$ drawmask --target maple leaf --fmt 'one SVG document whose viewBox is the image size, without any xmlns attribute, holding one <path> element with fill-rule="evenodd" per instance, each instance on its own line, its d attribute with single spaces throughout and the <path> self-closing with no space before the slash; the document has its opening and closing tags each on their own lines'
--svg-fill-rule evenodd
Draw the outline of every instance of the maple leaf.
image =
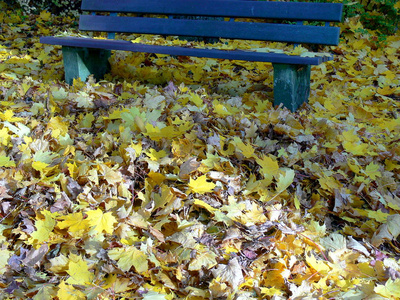
<svg viewBox="0 0 400 300">
<path fill-rule="evenodd" d="M 233 288 L 237 289 L 242 282 L 244 282 L 244 278 L 243 276 L 242 269 L 238 262 L 238 259 L 235 257 L 230 260 L 227 265 L 219 264 L 216 268 L 212 270 L 212 272 L 215 278 L 218 278 L 223 282 L 229 283 Z"/>
<path fill-rule="evenodd" d="M 71 254 L 69 257 L 68 268 L 67 273 L 71 276 L 65 281 L 70 284 L 85 285 L 91 283 L 94 277 L 94 274 L 89 271 L 87 262 L 83 260 L 81 256 L 76 256 L 78 255 Z"/>
<path fill-rule="evenodd" d="M 312 253 L 308 253 L 311 254 L 306 256 L 306 260 L 309 266 L 313 268 L 315 271 L 319 272 L 322 276 L 326 276 L 329 272 L 331 269 L 325 262 L 321 260 L 317 260 L 313 254 Z"/>
<path fill-rule="evenodd" d="M 10 157 L 2 156 L 0 156 L 0 166 L 3 167 L 14 167 L 16 166 L 14 161 L 11 160 Z"/>
<path fill-rule="evenodd" d="M 4 128 L 0 129 L 0 140 L 1 144 L 5 146 L 9 145 L 10 139 L 11 141 L 11 137 L 8 133 L 8 129 L 7 128 Z"/>
<path fill-rule="evenodd" d="M 117 221 L 115 217 L 113 216 L 111 212 L 104 213 L 99 209 L 95 210 L 85 212 L 88 216 L 87 220 L 90 226 L 94 226 L 93 230 L 97 232 L 98 233 L 100 233 L 104 231 L 109 234 L 113 233 L 114 229 L 114 224 L 118 222 Z"/>
<path fill-rule="evenodd" d="M 287 189 L 293 182 L 295 174 L 295 173 L 293 170 L 289 169 L 287 170 L 286 170 L 284 176 L 283 174 L 279 174 L 279 177 L 277 181 L 276 192 L 275 196 L 272 197 L 269 201 L 273 200 L 274 199 Z"/>
<path fill-rule="evenodd" d="M 15 117 L 14 116 L 14 112 L 11 110 L 7 110 L 3 113 L 0 112 L 0 119 L 4 121 L 13 122 L 19 122 L 23 120 L 23 118 Z"/>
<path fill-rule="evenodd" d="M 69 129 L 68 124 L 64 119 L 59 116 L 51 118 L 46 127 L 52 130 L 52 137 L 57 138 L 58 138 L 61 136 L 65 136 L 68 132 Z"/>
<path fill-rule="evenodd" d="M 261 171 L 264 177 L 267 179 L 272 181 L 272 177 L 277 175 L 279 170 L 279 165 L 277 161 L 273 157 L 264 155 L 263 154 L 262 158 L 258 158 L 256 159 L 257 163 L 262 167 Z"/>
<path fill-rule="evenodd" d="M 87 229 L 89 225 L 89 220 L 85 219 L 84 218 L 82 213 L 81 212 L 77 212 L 77 213 L 70 214 L 62 217 L 60 218 L 64 221 L 60 221 L 57 223 L 57 227 L 61 229 L 68 228 L 68 231 L 74 234 L 77 234 L 82 231 Z"/>
<path fill-rule="evenodd" d="M 115 184 L 121 182 L 123 182 L 123 179 L 120 173 L 116 171 L 113 170 L 109 167 L 104 164 L 101 164 L 100 167 L 102 177 L 110 184 Z"/>
<path fill-rule="evenodd" d="M 207 177 L 206 175 L 202 175 L 196 179 L 190 178 L 189 184 L 188 185 L 191 191 L 195 193 L 203 194 L 205 193 L 212 192 L 213 190 L 216 186 L 214 183 L 210 182 L 207 181 Z"/>
<path fill-rule="evenodd" d="M 129 271 L 132 266 L 136 269 L 136 271 L 142 274 L 148 271 L 148 266 L 147 255 L 133 246 L 128 246 L 130 247 L 112 249 L 108 251 L 108 255 L 110 258 L 118 261 L 118 267 L 124 272 Z"/>
<path fill-rule="evenodd" d="M 35 224 L 36 230 L 36 231 L 32 233 L 30 239 L 28 240 L 30 244 L 41 244 L 41 243 L 46 241 L 49 239 L 56 224 L 56 222 L 55 218 L 57 215 L 57 213 L 52 213 L 49 211 L 44 210 L 46 211 L 42 211 L 43 216 L 44 214 L 45 219 L 43 220 L 36 220 Z"/>
<path fill-rule="evenodd" d="M 383 297 L 392 299 L 393 297 L 398 298 L 400 298 L 400 279 L 398 278 L 394 280 L 393 281 L 390 277 L 389 280 L 384 284 L 386 285 L 377 285 L 374 289 L 375 292 Z"/>
<path fill-rule="evenodd" d="M 380 177 L 382 176 L 380 172 L 378 171 L 380 167 L 379 165 L 372 162 L 366 168 L 364 172 L 365 172 L 365 174 L 373 180 L 374 180 L 378 177 Z"/>
<path fill-rule="evenodd" d="M 42 11 L 39 16 L 41 22 L 42 21 L 49 21 L 51 17 L 51 13 L 46 11 Z"/>
<path fill-rule="evenodd" d="M 292 184 L 294 179 L 295 173 L 293 170 L 289 169 L 290 170 L 286 170 L 284 175 L 280 174 L 277 182 L 277 186 L 276 188 L 277 192 L 281 192 L 285 190 Z"/>
<path fill-rule="evenodd" d="M 13 252 L 6 249 L 2 249 L 1 251 L 0 249 L 0 274 L 4 274 L 7 270 L 8 262 L 8 260 L 12 253 Z"/>
<path fill-rule="evenodd" d="M 86 297 L 84 293 L 79 290 L 76 289 L 71 285 L 66 284 L 65 281 L 60 281 L 62 282 L 58 285 L 58 289 L 57 296 L 59 299 L 72 300 L 82 300 L 86 299 Z"/>
<path fill-rule="evenodd" d="M 210 249 L 199 249 L 199 250 L 196 256 L 190 263 L 188 267 L 189 270 L 192 271 L 199 270 L 204 267 L 204 268 L 209 269 L 217 265 L 217 263 L 216 259 L 217 255 L 209 250 Z"/>
<path fill-rule="evenodd" d="M 242 140 L 238 137 L 234 137 L 233 141 L 235 146 L 238 148 L 243 155 L 244 157 L 249 158 L 253 157 L 255 150 L 251 144 L 250 143 L 246 145 L 246 144 L 242 142 Z"/>
<path fill-rule="evenodd" d="M 78 93 L 78 96 L 73 99 L 77 102 L 78 107 L 88 108 L 94 106 L 93 100 L 90 96 L 90 95 L 82 91 Z"/>
</svg>

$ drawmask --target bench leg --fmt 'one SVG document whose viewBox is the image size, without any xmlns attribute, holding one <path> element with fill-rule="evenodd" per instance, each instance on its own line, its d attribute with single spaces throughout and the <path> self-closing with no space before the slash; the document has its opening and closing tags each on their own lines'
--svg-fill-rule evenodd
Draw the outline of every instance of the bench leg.
<svg viewBox="0 0 400 300">
<path fill-rule="evenodd" d="M 280 105 L 281 103 L 293 112 L 297 110 L 304 102 L 307 102 L 310 92 L 310 83 L 311 65 L 276 64 L 273 64 L 274 72 L 274 105 Z"/>
<path fill-rule="evenodd" d="M 65 80 L 68 84 L 72 84 L 74 78 L 81 78 L 82 81 L 85 81 L 89 75 L 93 74 L 96 79 L 102 79 L 106 73 L 110 71 L 110 66 L 108 60 L 111 54 L 111 50 L 95 49 L 89 48 L 71 47 L 63 46 L 62 49 L 64 64 L 65 76 Z"/>
</svg>

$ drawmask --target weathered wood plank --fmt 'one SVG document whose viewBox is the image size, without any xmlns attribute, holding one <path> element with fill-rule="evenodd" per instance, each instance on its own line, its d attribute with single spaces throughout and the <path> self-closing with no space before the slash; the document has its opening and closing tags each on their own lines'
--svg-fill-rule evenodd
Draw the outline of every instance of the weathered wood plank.
<svg viewBox="0 0 400 300">
<path fill-rule="evenodd" d="M 233 1 L 211 0 L 170 0 L 166 1 L 154 0 L 83 0 L 82 5 L 82 10 L 93 11 L 119 12 L 146 13 L 184 15 L 215 16 L 228 17 L 258 18 L 318 21 L 337 22 L 341 22 L 343 5 L 338 3 L 317 3 L 295 2 L 279 2 L 251 1 L 237 0 Z"/>
<path fill-rule="evenodd" d="M 286 24 L 257 23 L 247 22 L 229 22 L 214 20 L 197 20 L 132 17 L 99 16 L 95 15 L 82 15 L 80 19 L 79 28 L 85 31 L 94 31 L 132 33 L 170 35 L 210 37 L 214 37 L 249 40 L 259 40 L 311 44 L 337 45 L 339 41 L 340 28 L 336 27 L 309 26 Z"/>
</svg>

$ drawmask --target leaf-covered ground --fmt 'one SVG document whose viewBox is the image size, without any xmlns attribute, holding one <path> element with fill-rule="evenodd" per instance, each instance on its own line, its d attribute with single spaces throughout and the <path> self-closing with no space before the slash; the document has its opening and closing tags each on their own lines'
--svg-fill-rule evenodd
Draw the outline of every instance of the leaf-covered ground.
<svg viewBox="0 0 400 300">
<path fill-rule="evenodd" d="M 321 50 L 335 52 L 335 60 L 313 68 L 310 103 L 295 113 L 272 106 L 272 68 L 269 64 L 117 52 L 111 59 L 112 71 L 104 81 L 75 82 L 71 87 L 64 83 L 61 48 L 40 44 L 38 37 L 76 30 L 74 20 L 54 17 L 47 13 L 26 17 L 3 6 L 0 18 L 2 25 L 0 35 L 0 166 L 0 274 L 1 299 L 238 299 L 400 299 L 400 293 L 400 132 L 400 35 L 389 37 L 384 47 L 377 47 L 374 33 L 368 34 L 355 18 L 342 24 L 343 39 L 339 46 Z M 255 49 L 266 45 L 253 43 Z"/>
</svg>

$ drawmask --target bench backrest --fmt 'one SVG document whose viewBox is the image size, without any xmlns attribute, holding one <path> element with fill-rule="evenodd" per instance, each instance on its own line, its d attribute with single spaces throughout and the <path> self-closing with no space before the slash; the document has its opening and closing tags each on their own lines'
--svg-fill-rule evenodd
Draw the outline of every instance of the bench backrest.
<svg viewBox="0 0 400 300">
<path fill-rule="evenodd" d="M 244 0 L 82 0 L 82 10 L 92 12 L 92 14 L 80 16 L 79 30 L 90 31 L 168 35 L 207 37 L 216 37 L 232 39 L 259 40 L 306 44 L 338 45 L 340 31 L 338 27 L 331 27 L 329 22 L 341 22 L 343 5 L 336 3 L 277 2 L 254 1 Z M 168 17 L 172 16 L 190 16 L 223 17 L 216 19 L 182 19 Z M 126 16 L 117 16 L 116 13 L 134 13 L 136 17 Z M 93 14 L 99 12 L 109 12 L 112 14 L 106 16 Z M 316 21 L 322 22 L 324 26 L 308 24 Z M 255 19 L 264 19 L 270 22 L 260 21 L 255 21 Z M 276 21 L 288 21 L 285 25 Z M 241 18 L 239 21 L 234 18 Z"/>
</svg>

